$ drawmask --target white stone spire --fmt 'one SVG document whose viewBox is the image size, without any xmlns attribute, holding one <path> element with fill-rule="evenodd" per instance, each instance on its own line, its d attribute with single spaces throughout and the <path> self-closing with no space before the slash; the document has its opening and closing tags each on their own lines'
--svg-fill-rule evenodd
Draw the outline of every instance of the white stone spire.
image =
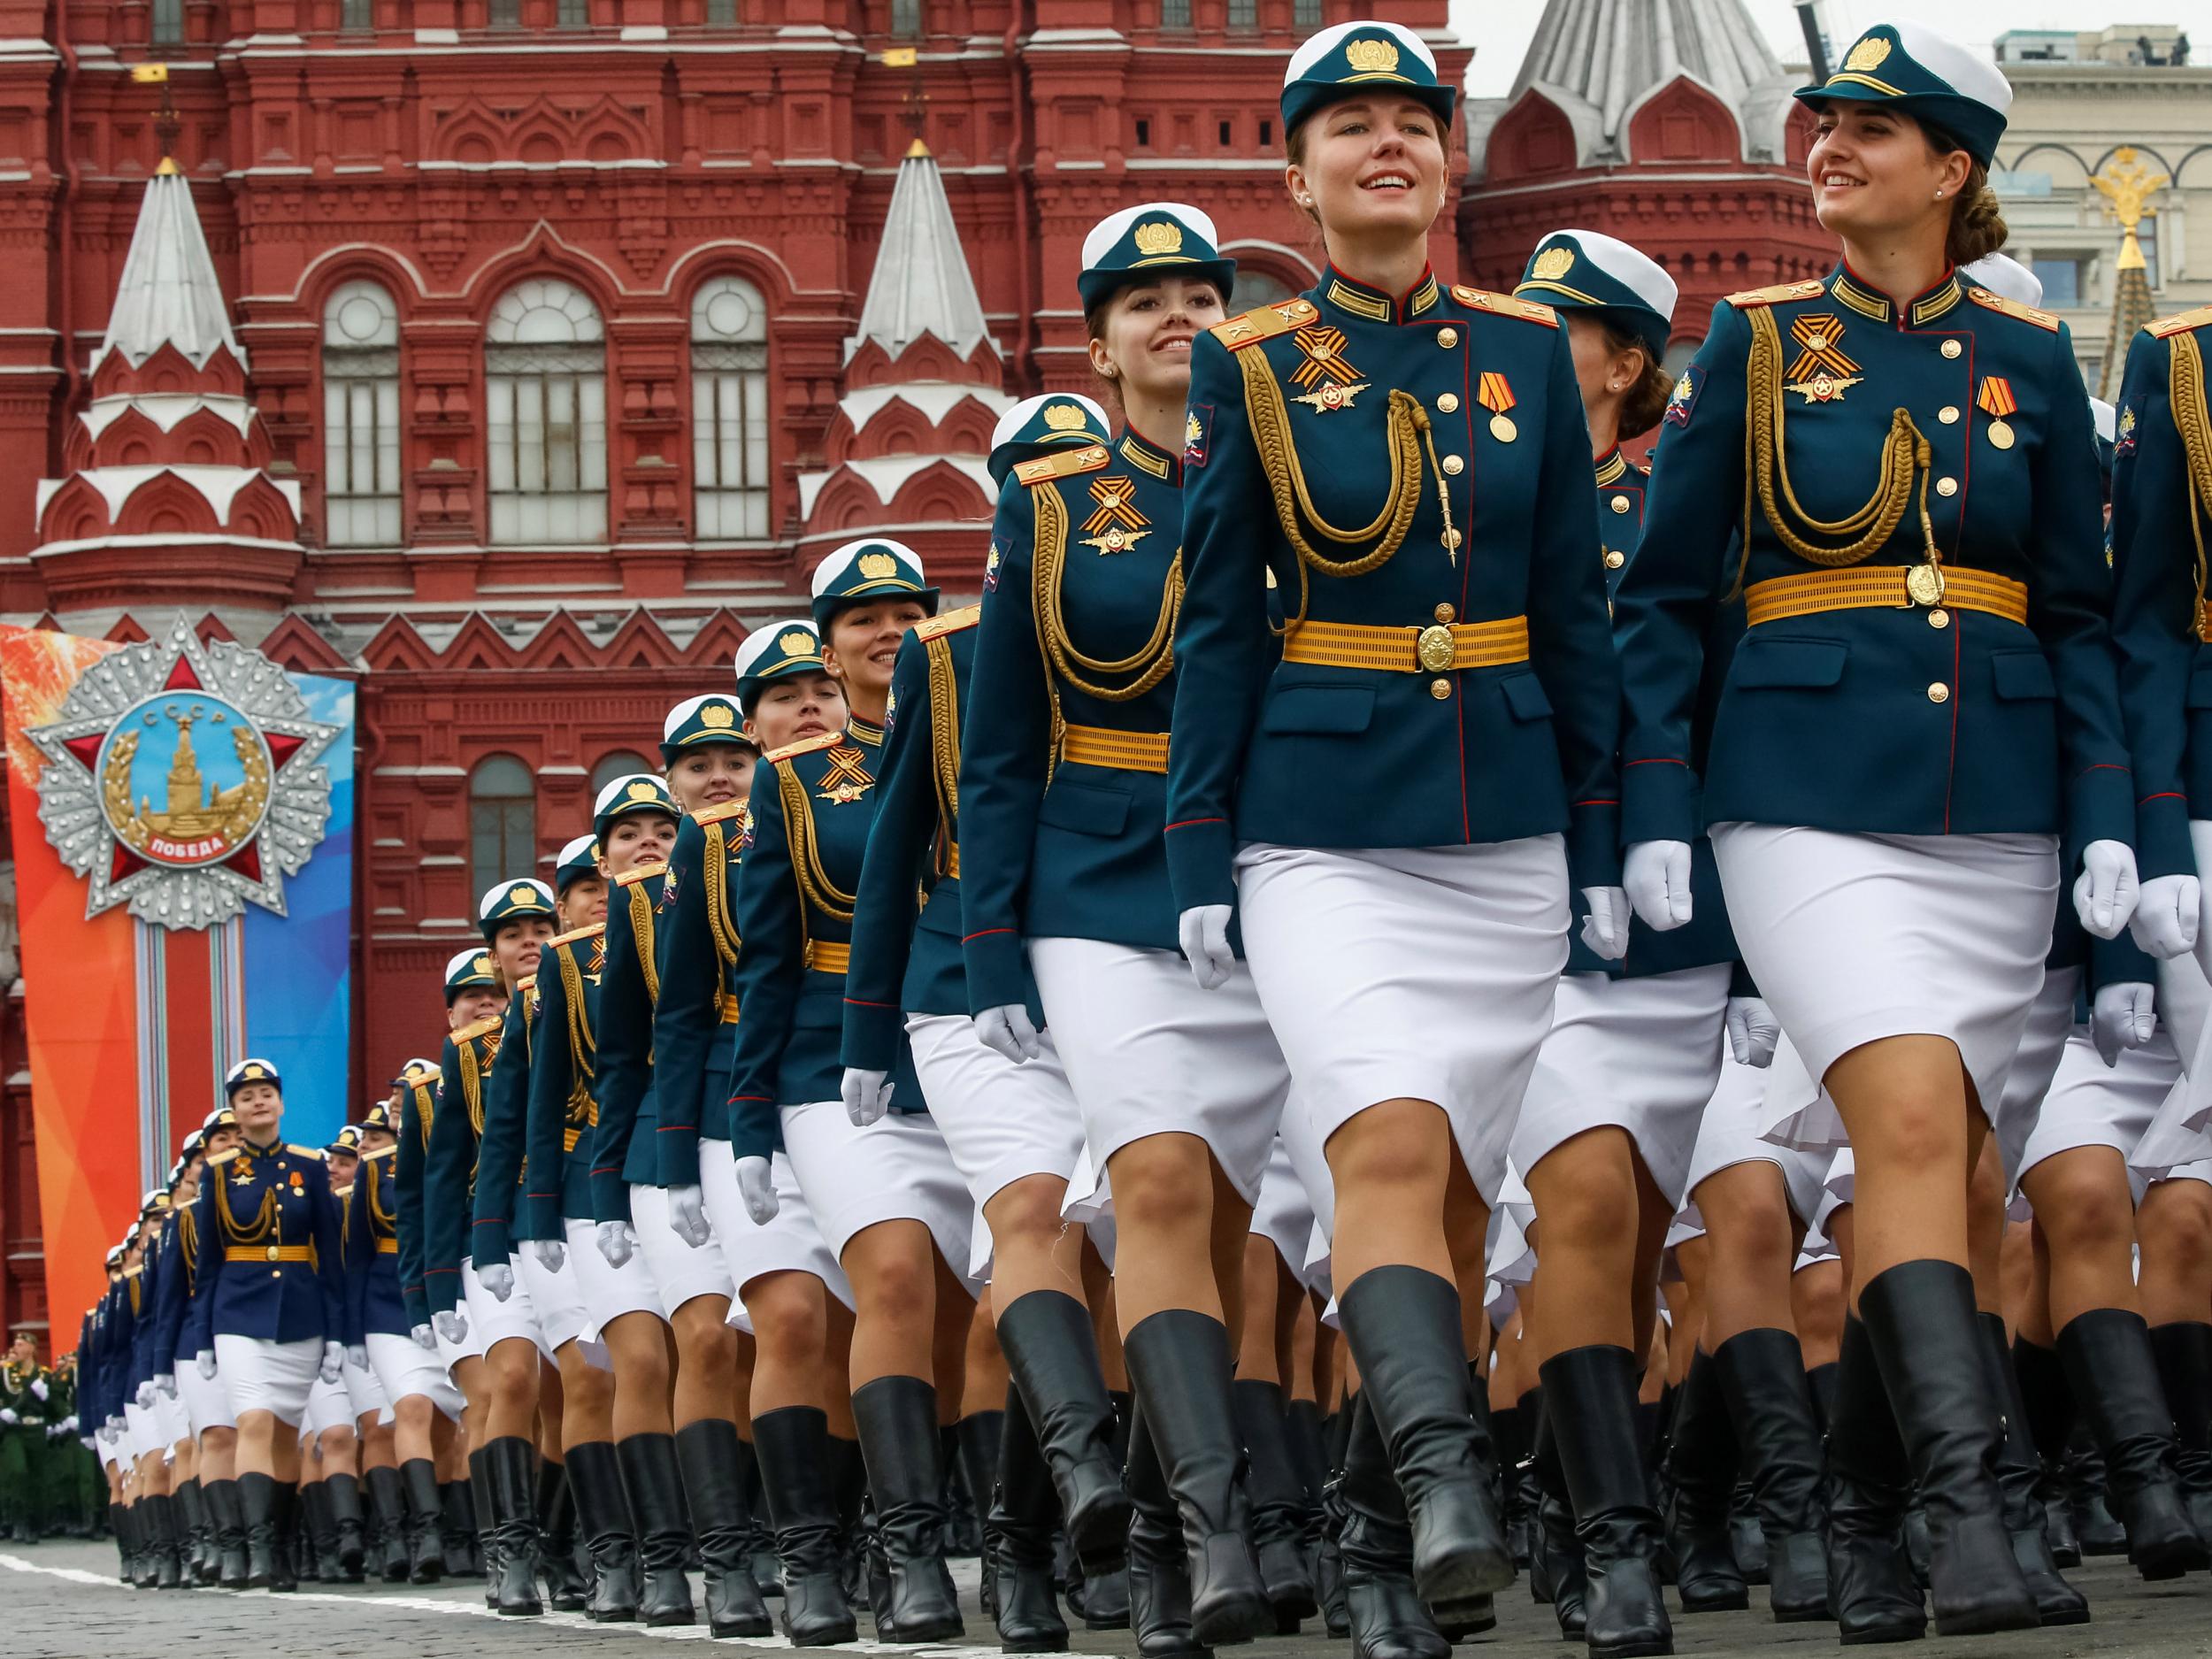
<svg viewBox="0 0 2212 1659">
<path fill-rule="evenodd" d="M 92 361 L 96 366 L 111 350 L 119 350 L 134 368 L 165 343 L 173 343 L 196 368 L 204 367 L 219 348 L 227 348 L 243 367 L 245 357 L 232 331 L 227 308 L 187 180 L 173 161 L 165 158 L 147 188 L 104 342 Z"/>
<path fill-rule="evenodd" d="M 964 360 L 987 336 L 987 326 L 937 165 L 924 142 L 915 139 L 898 171 L 878 256 L 856 336 L 847 342 L 847 357 L 872 340 L 892 358 L 925 334 L 932 334 Z"/>
</svg>

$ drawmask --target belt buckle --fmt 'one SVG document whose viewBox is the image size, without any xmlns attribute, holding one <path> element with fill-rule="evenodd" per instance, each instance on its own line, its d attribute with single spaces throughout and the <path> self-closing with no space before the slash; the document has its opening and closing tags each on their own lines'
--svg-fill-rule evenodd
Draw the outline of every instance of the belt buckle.
<svg viewBox="0 0 2212 1659">
<path fill-rule="evenodd" d="M 1435 673 L 1450 670 L 1455 662 L 1456 646 L 1450 626 L 1432 623 L 1420 629 L 1415 642 L 1416 659 L 1422 672 Z"/>
<path fill-rule="evenodd" d="M 1941 603 L 1945 596 L 1946 584 L 1942 570 L 1932 561 L 1910 566 L 1906 572 L 1905 588 L 1909 600 L 1916 606 L 1932 607 Z"/>
<path fill-rule="evenodd" d="M 266 1248 L 265 1259 L 273 1263 L 280 1261 L 280 1248 L 273 1244 Z"/>
</svg>

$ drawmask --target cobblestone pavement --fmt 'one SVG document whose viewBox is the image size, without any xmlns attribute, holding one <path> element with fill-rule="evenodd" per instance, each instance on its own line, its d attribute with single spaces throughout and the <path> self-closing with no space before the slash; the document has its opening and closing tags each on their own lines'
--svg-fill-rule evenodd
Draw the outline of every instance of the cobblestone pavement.
<svg viewBox="0 0 2212 1659">
<path fill-rule="evenodd" d="M 553 1659 L 565 1655 L 648 1655 L 654 1642 L 709 1640 L 704 1627 L 648 1632 L 636 1625 L 593 1625 L 573 1615 L 503 1621 L 483 1609 L 480 1580 L 428 1589 L 322 1587 L 288 1596 L 212 1591 L 134 1592 L 114 1584 L 114 1550 L 106 1544 L 50 1542 L 30 1548 L 0 1545 L 0 1654 L 10 1659 L 130 1659 L 157 1654 L 191 1659 L 360 1659 L 365 1655 L 406 1655 L 406 1659 Z M 2095 1621 L 2083 1627 L 1937 1642 L 1935 1649 L 1999 1659 L 2093 1655 L 2171 1659 L 2212 1655 L 2212 1578 L 2201 1574 L 2161 1586 L 2143 1585 L 2122 1561 L 2099 1560 L 2069 1575 L 2091 1598 Z M 1801 1659 L 1839 1654 L 1832 1625 L 1772 1625 L 1756 1590 L 1752 1611 L 1677 1620 L 1677 1653 L 1686 1655 L 1788 1654 Z M 1583 1650 L 1561 1645 L 1550 1613 L 1517 1587 L 1501 1600 L 1500 1630 L 1461 1647 L 1459 1659 L 1570 1659 Z M 976 1646 L 916 1648 L 860 1642 L 835 1652 L 917 1653 L 928 1659 L 996 1659 L 988 1622 L 974 1609 L 974 1563 L 956 1563 Z M 1302 1638 L 1266 1640 L 1238 1651 L 1238 1659 L 1340 1659 L 1348 1645 L 1327 1639 L 1314 1622 Z M 1134 1650 L 1128 1633 L 1075 1632 L 1076 1653 L 1129 1659 Z M 719 1644 L 717 1650 L 785 1648 L 780 1640 Z"/>
</svg>

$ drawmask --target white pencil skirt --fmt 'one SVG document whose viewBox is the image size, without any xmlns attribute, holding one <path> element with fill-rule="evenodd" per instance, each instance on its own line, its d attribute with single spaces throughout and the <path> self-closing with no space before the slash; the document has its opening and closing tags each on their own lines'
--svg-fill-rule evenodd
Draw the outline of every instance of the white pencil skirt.
<svg viewBox="0 0 2212 1659">
<path fill-rule="evenodd" d="M 2076 1008 L 2084 972 L 2077 967 L 2047 969 L 2042 985 L 2032 1002 L 2004 1091 L 1992 1121 L 2009 1195 L 2016 1195 L 2025 1152 L 2045 1111 L 2075 1024 Z M 2024 1206 L 2009 1218 L 2025 1219 Z"/>
<path fill-rule="evenodd" d="M 124 1402 L 125 1440 L 130 1459 L 134 1462 L 139 1458 L 161 1451 L 168 1443 L 163 1437 L 159 1417 L 154 1409 L 139 1406 L 134 1398 Z"/>
<path fill-rule="evenodd" d="M 195 1434 L 214 1428 L 234 1428 L 237 1423 L 219 1370 L 215 1379 L 201 1378 L 195 1357 L 178 1355 L 176 1375 L 180 1395 Z"/>
<path fill-rule="evenodd" d="M 575 1275 L 588 1317 L 580 1336 L 585 1341 L 598 1342 L 607 1326 L 626 1315 L 642 1311 L 664 1321 L 666 1313 L 644 1252 L 634 1249 L 620 1268 L 611 1266 L 598 1248 L 595 1224 L 588 1218 L 568 1217 L 564 1222 L 567 1247 L 565 1258 Z"/>
<path fill-rule="evenodd" d="M 1279 1134 L 1263 1179 L 1259 1201 L 1255 1206 L 1249 1232 L 1271 1242 L 1286 1265 L 1301 1284 L 1311 1287 L 1309 1262 L 1315 1230 L 1315 1210 L 1286 1141 Z"/>
<path fill-rule="evenodd" d="M 1281 1143 L 1300 1181 L 1313 1222 L 1302 1275 L 1309 1288 L 1327 1296 L 1333 1293 L 1333 1240 L 1334 1213 L 1333 1175 L 1328 1166 L 1319 1127 L 1294 1087 L 1283 1109 L 1280 1133 Z"/>
<path fill-rule="evenodd" d="M 2059 888 L 2055 837 L 2041 834 L 1925 836 L 1868 835 L 1736 821 L 1713 826 L 1711 837 L 1740 949 L 1765 999 L 1818 1082 L 1842 1055 L 1880 1038 L 1909 1034 L 1946 1036 L 1956 1044 L 1984 1111 L 1994 1123 L 2032 1005 L 2043 982 Z M 1824 1095 L 1792 1133 L 1796 1145 L 1839 1147 L 1846 1140 L 1839 1116 Z"/>
<path fill-rule="evenodd" d="M 2065 1041 L 2039 1118 L 2026 1139 L 2014 1185 L 2016 1191 L 2042 1163 L 2063 1153 L 2088 1147 L 2108 1147 L 2130 1164 L 2181 1077 L 2181 1068 L 2170 1037 L 2162 1028 L 2145 1047 L 2123 1052 L 2109 1070 L 2097 1052 L 2088 1026 L 2075 1026 Z M 2136 1199 L 2149 1184 L 2131 1167 Z"/>
<path fill-rule="evenodd" d="M 343 1365 L 342 1382 L 348 1394 L 350 1414 L 356 1419 L 373 1413 L 379 1425 L 388 1425 L 394 1419 L 389 1399 L 373 1367 L 357 1366 L 349 1357 Z"/>
<path fill-rule="evenodd" d="M 1179 953 L 1056 936 L 1030 940 L 1027 951 L 1056 1050 L 1080 1110 L 1092 1167 L 1102 1179 L 1094 1205 L 1085 1211 L 1071 1182 L 1070 1215 L 1079 1220 L 1110 1211 L 1102 1179 L 1112 1156 L 1124 1147 L 1158 1133 L 1179 1133 L 1203 1139 L 1232 1186 L 1248 1204 L 1256 1202 L 1281 1116 L 1290 1076 L 1246 964 L 1239 963 L 1227 984 L 1210 993 L 1199 987 Z"/>
<path fill-rule="evenodd" d="M 688 1302 L 703 1295 L 718 1296 L 734 1304 L 736 1298 L 735 1282 L 718 1239 L 711 1231 L 703 1243 L 694 1247 L 671 1227 L 667 1188 L 634 1183 L 629 1187 L 634 1229 L 659 1296 L 671 1318 Z"/>
<path fill-rule="evenodd" d="M 829 1248 L 841 1261 L 849 1240 L 868 1227 L 893 1220 L 918 1220 L 926 1227 L 939 1255 L 975 1295 L 981 1286 L 970 1275 L 975 1202 L 945 1141 L 930 1115 L 893 1110 L 866 1127 L 853 1125 L 841 1099 L 783 1107 L 782 1127 L 788 1163 Z"/>
<path fill-rule="evenodd" d="M 1049 1029 L 1039 1033 L 1040 1056 L 1017 1065 L 981 1041 L 972 1021 L 964 1016 L 912 1014 L 905 1021 L 914 1064 L 936 1125 L 975 1204 L 979 1209 L 1010 1183 L 1035 1174 L 1069 1180 L 1084 1148 L 1083 1119 Z"/>
<path fill-rule="evenodd" d="M 1236 856 L 1243 938 L 1260 999 L 1325 1141 L 1353 1117 L 1376 1104 L 1400 1098 L 1432 1102 L 1447 1111 L 1463 1162 L 1485 1201 L 1494 1201 L 1503 1176 L 1508 1147 L 1551 1014 L 1554 994 L 1567 956 L 1568 880 L 1563 839 L 1555 834 L 1504 842 L 1428 849 L 1321 849 L 1248 843 Z"/>
<path fill-rule="evenodd" d="M 544 1343 L 556 1353 L 568 1343 L 580 1340 L 590 1317 L 584 1305 L 576 1264 L 565 1249 L 559 1270 L 549 1269 L 534 1258 L 525 1246 L 518 1245 L 512 1263 L 519 1284 L 527 1288 Z"/>
<path fill-rule="evenodd" d="M 746 1211 L 736 1179 L 735 1161 L 727 1140 L 703 1139 L 700 1144 L 701 1179 L 705 1207 L 740 1294 L 732 1306 L 730 1323 L 749 1334 L 754 1327 L 741 1303 L 745 1286 L 776 1271 L 799 1271 L 814 1275 L 849 1309 L 855 1303 L 849 1281 L 824 1238 L 785 1151 L 773 1154 L 771 1172 L 779 1203 L 778 1214 L 765 1225 L 756 1225 Z"/>
<path fill-rule="evenodd" d="M 1829 1154 L 1783 1147 L 1762 1137 L 1770 1068 L 1758 1068 L 1739 1064 L 1732 1056 L 1722 1063 L 1714 1093 L 1705 1110 L 1690 1164 L 1678 1223 L 1702 1232 L 1704 1224 L 1694 1197 L 1699 1185 L 1709 1177 L 1745 1163 L 1763 1161 L 1774 1165 L 1782 1177 L 1789 1206 L 1798 1220 L 1809 1227 L 1817 1211 L 1824 1178 L 1831 1161 Z"/>
<path fill-rule="evenodd" d="M 449 1419 L 458 1422 L 466 1402 L 449 1375 L 448 1363 L 436 1350 L 421 1348 L 409 1335 L 384 1333 L 369 1333 L 365 1339 L 371 1363 L 388 1399 L 396 1403 L 417 1394 L 426 1398 Z"/>
<path fill-rule="evenodd" d="M 332 1429 L 352 1429 L 354 1417 L 342 1375 L 336 1383 L 326 1383 L 318 1376 L 309 1393 L 304 1419 L 300 1426 L 301 1439 L 304 1440 Z"/>
<path fill-rule="evenodd" d="M 518 1340 L 527 1341 L 546 1359 L 553 1359 L 552 1348 L 543 1332 L 526 1281 L 519 1271 L 513 1271 L 512 1287 L 508 1299 L 501 1302 L 480 1281 L 472 1259 L 465 1258 L 462 1266 L 464 1297 L 472 1335 L 477 1339 L 482 1352 L 488 1354 L 500 1340 Z"/>
<path fill-rule="evenodd" d="M 1629 1134 L 1659 1191 L 1678 1207 L 1683 1198 L 1701 1118 L 1720 1077 L 1732 964 L 1721 964 L 1618 980 L 1599 973 L 1568 974 L 1559 979 L 1551 1026 L 1536 1057 L 1509 1145 L 1512 1164 L 1524 1172 L 1533 1171 L 1548 1153 L 1578 1134 L 1601 1127 L 1620 1127 Z"/>
<path fill-rule="evenodd" d="M 219 1379 L 224 1383 L 234 1415 L 240 1417 L 253 1410 L 267 1410 L 286 1425 L 296 1427 L 303 1422 L 310 1392 L 316 1382 L 324 1343 L 316 1338 L 284 1342 L 218 1333 L 214 1338 Z"/>
</svg>

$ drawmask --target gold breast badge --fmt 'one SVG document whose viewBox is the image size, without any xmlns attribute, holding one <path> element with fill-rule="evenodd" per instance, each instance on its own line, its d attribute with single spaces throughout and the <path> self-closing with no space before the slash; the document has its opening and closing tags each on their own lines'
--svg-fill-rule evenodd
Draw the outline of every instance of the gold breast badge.
<svg viewBox="0 0 2212 1659">
<path fill-rule="evenodd" d="M 1842 320 L 1831 313 L 1799 317 L 1792 321 L 1791 334 L 1801 349 L 1785 374 L 1787 388 L 1802 396 L 1809 404 L 1839 401 L 1846 388 L 1860 383 L 1859 365 L 1839 348 L 1843 330 Z"/>
<path fill-rule="evenodd" d="M 1296 331 L 1293 338 L 1305 356 L 1292 373 L 1293 383 L 1307 389 L 1294 395 L 1294 400 L 1323 413 L 1352 406 L 1356 395 L 1369 384 L 1358 379 L 1358 372 L 1342 354 L 1348 338 L 1340 328 L 1314 325 Z"/>
<path fill-rule="evenodd" d="M 862 798 L 872 786 L 873 780 L 868 775 L 863 753 L 857 747 L 840 745 L 827 751 L 826 757 L 828 767 L 817 793 L 819 798 L 835 804 L 849 804 Z"/>
<path fill-rule="evenodd" d="M 1128 476 L 1116 475 L 1094 479 L 1089 486 L 1091 496 L 1097 505 L 1081 527 L 1090 534 L 1082 539 L 1082 544 L 1094 549 L 1102 557 L 1130 550 L 1149 532 L 1149 523 L 1134 504 L 1135 480 Z"/>
<path fill-rule="evenodd" d="M 2009 450 L 2016 442 L 2015 430 L 2005 418 L 2016 412 L 2017 404 L 2008 379 L 2001 376 L 1990 376 L 1983 378 L 1977 400 L 1977 406 L 1991 418 L 1984 427 L 1990 444 L 2001 450 Z"/>
</svg>

